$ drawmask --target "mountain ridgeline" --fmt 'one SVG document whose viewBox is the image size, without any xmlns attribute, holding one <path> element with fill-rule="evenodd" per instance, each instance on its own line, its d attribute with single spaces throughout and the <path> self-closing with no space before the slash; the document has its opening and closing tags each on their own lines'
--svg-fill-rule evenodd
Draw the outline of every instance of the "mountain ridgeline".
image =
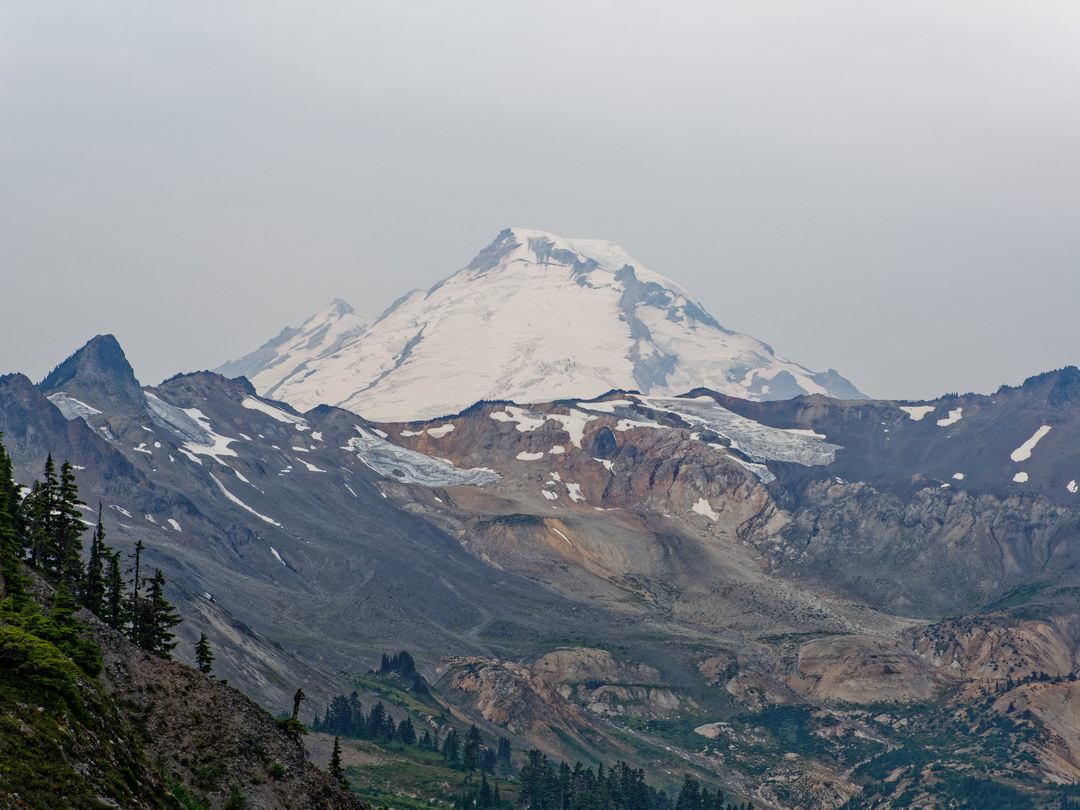
<svg viewBox="0 0 1080 810">
<path fill-rule="evenodd" d="M 621 790 L 683 810 L 750 801 L 761 808 L 1072 807 L 1080 774 L 1077 673 L 1080 647 L 1080 372 L 1070 366 L 985 395 L 950 395 L 922 403 L 827 396 L 820 378 L 780 360 L 752 339 L 726 332 L 680 289 L 645 270 L 615 246 L 507 230 L 467 268 L 427 293 L 409 296 L 370 326 L 341 305 L 243 361 L 257 382 L 202 371 L 141 387 L 113 337 L 97 336 L 37 386 L 20 374 L 0 377 L 0 420 L 14 482 L 6 497 L 18 515 L 49 457 L 68 459 L 82 499 L 101 508 L 110 546 L 123 556 L 144 545 L 140 564 L 163 573 L 162 597 L 181 613 L 173 656 L 192 665 L 200 642 L 213 649 L 213 672 L 267 708 L 319 729 L 304 740 L 320 765 L 330 760 L 363 799 L 403 806 L 445 783 L 440 800 L 464 807 L 590 803 L 612 789 L 612 769 L 625 767 Z M 183 788 L 227 801 L 233 758 L 207 771 L 191 764 L 196 725 L 170 732 L 166 698 L 141 688 L 135 660 L 160 673 L 169 694 L 214 680 L 103 630 L 95 631 L 105 669 L 74 672 L 142 708 L 117 711 L 149 729 L 143 756 L 162 758 Z M 529 330 L 587 310 L 631 331 L 638 355 L 613 331 L 602 366 Z M 462 362 L 509 381 L 482 359 L 490 346 L 520 346 L 513 364 L 523 377 L 474 399 L 446 354 L 451 336 L 469 333 L 477 351 L 456 344 Z M 476 316 L 498 332 L 525 282 L 540 286 L 536 322 L 522 315 L 522 343 L 460 326 Z M 758 358 L 746 366 L 717 351 L 715 384 L 702 385 L 709 364 L 683 366 L 726 340 Z M 249 761 L 238 791 L 276 782 L 282 755 Z M 363 345 L 381 383 L 362 389 L 343 370 Z M 472 772 L 459 756 L 472 726 L 495 760 Z M 185 723 L 224 722 L 240 704 L 229 690 L 213 712 L 176 712 Z M 258 394 L 309 385 L 307 410 Z M 413 345 L 380 355 L 372 348 L 392 332 Z M 787 373 L 806 394 L 777 400 Z M 4 571 L 31 553 L 12 545 Z M 501 740 L 515 753 L 511 768 L 499 763 Z M 359 407 L 368 395 L 386 407 L 371 414 Z M 456 738 L 459 760 L 443 750 Z"/>
</svg>

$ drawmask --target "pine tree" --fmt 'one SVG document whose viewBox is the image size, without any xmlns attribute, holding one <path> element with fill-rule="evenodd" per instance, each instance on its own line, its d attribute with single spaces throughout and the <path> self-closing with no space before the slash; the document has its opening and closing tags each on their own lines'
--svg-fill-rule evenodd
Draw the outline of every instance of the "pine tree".
<svg viewBox="0 0 1080 810">
<path fill-rule="evenodd" d="M 341 762 L 341 755 L 340 736 L 335 736 L 333 749 L 329 767 L 329 773 L 345 790 L 349 789 L 349 783 L 345 775 Z"/>
<path fill-rule="evenodd" d="M 171 658 L 171 651 L 176 645 L 171 629 L 181 622 L 181 617 L 164 597 L 165 577 L 159 567 L 150 581 L 150 590 L 144 602 L 144 620 L 140 622 L 142 638 L 140 646 L 165 658 Z"/>
<path fill-rule="evenodd" d="M 462 764 L 466 771 L 470 772 L 478 768 L 481 743 L 481 736 L 479 730 L 475 725 L 471 725 L 465 736 L 465 740 L 462 753 Z"/>
<path fill-rule="evenodd" d="M 128 555 L 134 562 L 133 566 L 127 570 L 134 574 L 131 583 L 131 597 L 128 603 L 128 607 L 130 622 L 129 638 L 138 645 L 145 647 L 145 640 L 142 627 L 144 610 L 141 604 L 140 595 L 143 584 L 141 577 L 141 556 L 145 547 L 141 540 L 137 540 L 133 554 Z"/>
<path fill-rule="evenodd" d="M 127 619 L 126 602 L 124 598 L 124 584 L 121 572 L 119 551 L 106 554 L 105 583 L 105 594 L 103 600 L 101 619 L 111 628 L 118 631 L 122 630 Z"/>
<path fill-rule="evenodd" d="M 12 465 L 4 446 L 0 441 L 0 599 L 11 597 L 13 601 L 21 603 L 27 600 L 26 591 L 28 580 L 22 572 L 22 546 L 18 493 L 12 477 Z"/>
<path fill-rule="evenodd" d="M 31 564 L 40 571 L 51 572 L 50 566 L 56 555 L 54 511 L 58 494 L 58 482 L 56 478 L 55 466 L 51 454 L 47 458 L 43 472 L 44 481 L 35 481 L 23 504 L 23 512 L 26 519 Z"/>
<path fill-rule="evenodd" d="M 212 670 L 212 664 L 215 658 L 210 647 L 206 634 L 202 632 L 196 646 L 196 662 L 198 670 L 202 673 L 206 674 L 210 674 Z"/>
<path fill-rule="evenodd" d="M 460 763 L 460 739 L 456 729 L 451 728 L 443 742 L 441 753 L 444 760 L 452 767 L 457 767 Z"/>
<path fill-rule="evenodd" d="M 100 617 L 102 617 L 107 590 L 106 575 L 106 564 L 110 550 L 104 542 L 105 534 L 102 517 L 102 507 L 99 502 L 97 526 L 91 539 L 90 555 L 86 570 L 86 575 L 82 587 L 82 601 L 85 606 Z"/>
<path fill-rule="evenodd" d="M 82 535 L 86 529 L 81 521 L 82 513 L 77 507 L 86 505 L 79 498 L 73 468 L 68 460 L 62 464 L 54 516 L 55 523 L 57 554 L 55 566 L 57 575 L 73 585 L 80 582 L 84 573 L 81 555 L 82 549 Z"/>
</svg>

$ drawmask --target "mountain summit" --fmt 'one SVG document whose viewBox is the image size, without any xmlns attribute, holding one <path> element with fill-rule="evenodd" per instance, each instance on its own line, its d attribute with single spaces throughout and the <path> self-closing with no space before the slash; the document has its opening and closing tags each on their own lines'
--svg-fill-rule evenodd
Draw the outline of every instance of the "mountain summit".
<svg viewBox="0 0 1080 810">
<path fill-rule="evenodd" d="M 530 402 L 595 396 L 616 387 L 654 394 L 678 394 L 700 386 L 749 399 L 781 399 L 815 392 L 839 398 L 861 398 L 860 391 L 833 370 L 819 374 L 775 355 L 771 348 L 757 339 L 725 329 L 689 293 L 670 280 L 645 268 L 619 245 L 603 240 L 567 239 L 541 231 L 513 228 L 502 231 L 468 266 L 425 292 L 417 290 L 402 297 L 370 327 L 350 334 L 334 329 L 341 317 L 333 305 L 310 319 L 298 330 L 287 330 L 255 353 L 220 368 L 221 373 L 245 373 L 260 392 L 305 409 L 324 403 L 337 405 L 377 420 L 416 420 L 457 412 L 484 398 Z M 335 333 L 339 340 L 302 339 L 303 335 Z"/>
</svg>

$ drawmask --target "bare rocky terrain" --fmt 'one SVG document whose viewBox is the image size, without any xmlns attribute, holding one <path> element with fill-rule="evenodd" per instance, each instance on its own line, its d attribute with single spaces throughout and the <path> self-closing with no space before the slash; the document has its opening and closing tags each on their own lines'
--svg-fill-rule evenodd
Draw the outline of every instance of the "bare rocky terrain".
<svg viewBox="0 0 1080 810">
<path fill-rule="evenodd" d="M 1036 797 L 1080 778 L 1075 677 L 1080 638 L 1076 624 L 1080 373 L 1067 368 L 988 395 L 951 396 L 925 403 L 832 400 L 818 396 L 754 403 L 699 390 L 679 399 L 612 392 L 596 399 L 527 404 L 485 402 L 429 422 L 373 424 L 348 411 L 321 406 L 305 414 L 256 396 L 247 381 L 201 372 L 142 389 L 108 338 L 97 338 L 40 389 L 18 374 L 0 378 L 0 426 L 22 483 L 34 480 L 47 452 L 76 464 L 84 499 L 102 502 L 110 541 L 123 549 L 143 538 L 184 614 L 182 658 L 202 631 L 221 652 L 220 673 L 276 713 L 300 683 L 319 706 L 348 688 L 347 673 L 367 671 L 386 650 L 407 649 L 464 715 L 556 756 L 646 762 L 660 774 L 686 766 L 736 787 L 767 807 L 896 807 L 951 794 L 958 779 L 975 772 Z"/>
</svg>

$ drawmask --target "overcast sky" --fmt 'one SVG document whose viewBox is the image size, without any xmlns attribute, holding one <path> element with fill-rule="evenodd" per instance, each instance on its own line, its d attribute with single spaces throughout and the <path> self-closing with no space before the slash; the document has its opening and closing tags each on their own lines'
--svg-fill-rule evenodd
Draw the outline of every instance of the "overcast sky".
<svg viewBox="0 0 1080 810">
<path fill-rule="evenodd" d="M 36 380 L 97 332 L 117 334 L 143 383 L 235 359 L 339 296 L 375 315 L 403 293 L 453 274 L 508 225 L 617 241 L 647 266 L 688 288 L 724 326 L 764 339 L 780 354 L 817 370 L 834 367 L 873 397 L 923 398 L 951 391 L 987 391 L 1080 358 L 1080 3 L 1060 2 L 801 0 L 766 2 L 364 2 L 0 0 L 0 372 L 23 371 Z"/>
</svg>

